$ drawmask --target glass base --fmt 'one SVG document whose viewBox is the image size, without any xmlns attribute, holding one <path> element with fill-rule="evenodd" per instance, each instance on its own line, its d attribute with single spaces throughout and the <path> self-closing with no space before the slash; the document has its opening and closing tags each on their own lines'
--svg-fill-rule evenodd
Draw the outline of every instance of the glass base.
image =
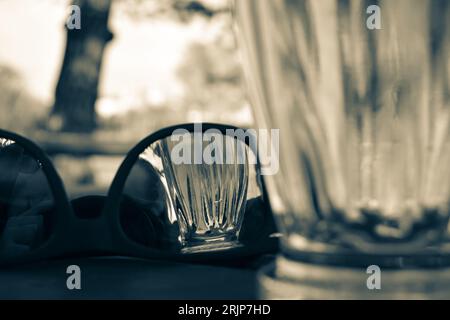
<svg viewBox="0 0 450 320">
<path fill-rule="evenodd" d="M 283 254 L 287 259 L 317 265 L 325 265 L 339 267 L 364 268 L 370 265 L 375 265 L 387 269 L 418 269 L 427 268 L 434 269 L 450 267 L 450 243 L 446 242 L 442 243 L 438 246 L 415 247 L 414 244 L 406 244 L 402 247 L 386 244 L 382 246 L 377 250 L 360 251 L 353 248 L 347 248 L 337 245 L 310 240 L 298 235 L 290 237 L 288 240 L 284 239 L 282 246 L 282 250 Z"/>
<path fill-rule="evenodd" d="M 405 269 L 399 270 L 380 268 L 380 289 L 374 288 L 374 273 L 367 272 L 367 268 L 353 268 L 326 266 L 299 262 L 279 256 L 276 261 L 262 268 L 258 274 L 258 283 L 259 295 L 261 299 L 292 299 L 296 300 L 311 299 L 351 299 L 446 299 L 450 299 L 450 268 L 432 269 Z"/>
<path fill-rule="evenodd" d="M 182 253 L 193 253 L 210 252 L 227 250 L 242 247 L 242 244 L 237 240 L 235 236 L 229 236 L 231 237 L 223 236 L 212 238 L 211 237 L 205 238 L 198 238 L 194 241 L 186 242 L 181 250 Z"/>
</svg>

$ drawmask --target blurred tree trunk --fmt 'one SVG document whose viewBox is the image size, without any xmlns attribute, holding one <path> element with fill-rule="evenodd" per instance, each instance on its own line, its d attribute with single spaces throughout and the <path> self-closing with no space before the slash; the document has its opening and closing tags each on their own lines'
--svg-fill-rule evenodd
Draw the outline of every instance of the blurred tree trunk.
<svg viewBox="0 0 450 320">
<path fill-rule="evenodd" d="M 95 104 L 98 93 L 99 78 L 103 55 L 106 44 L 113 38 L 108 26 L 108 21 L 111 5 L 111 0 L 74 0 L 73 4 L 79 6 L 81 14 L 81 29 L 69 29 L 66 24 L 67 38 L 65 53 L 60 75 L 55 92 L 55 102 L 51 113 L 50 127 L 64 131 L 73 132 L 92 132 L 96 127 L 96 117 Z"/>
</svg>

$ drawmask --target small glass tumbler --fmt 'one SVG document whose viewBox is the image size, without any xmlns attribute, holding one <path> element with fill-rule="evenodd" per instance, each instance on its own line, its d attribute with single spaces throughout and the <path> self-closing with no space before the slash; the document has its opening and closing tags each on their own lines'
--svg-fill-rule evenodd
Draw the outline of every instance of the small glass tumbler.
<svg viewBox="0 0 450 320">
<path fill-rule="evenodd" d="M 232 137 L 224 135 L 215 135 L 215 142 L 217 146 L 214 150 L 214 159 L 203 158 L 203 150 L 207 151 L 211 138 L 205 133 L 206 140 L 198 139 L 187 132 L 188 139 L 181 141 L 174 135 L 156 143 L 155 150 L 161 158 L 170 201 L 174 206 L 180 230 L 180 242 L 182 243 L 184 252 L 196 252 L 228 249 L 241 246 L 238 239 L 245 212 L 249 179 L 249 165 L 247 159 L 247 147 L 245 143 Z M 199 151 L 199 162 L 190 161 L 179 161 L 184 159 L 178 157 L 181 149 L 190 150 L 192 155 Z M 190 141 L 197 139 L 194 143 Z"/>
</svg>

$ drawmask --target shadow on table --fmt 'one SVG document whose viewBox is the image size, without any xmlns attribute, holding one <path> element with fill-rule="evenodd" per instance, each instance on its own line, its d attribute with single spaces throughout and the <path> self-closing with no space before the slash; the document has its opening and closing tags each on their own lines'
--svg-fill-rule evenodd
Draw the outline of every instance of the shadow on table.
<svg viewBox="0 0 450 320">
<path fill-rule="evenodd" d="M 0 270 L 0 299 L 184 299 L 257 299 L 255 271 L 250 269 L 245 269 L 166 262 L 116 257 L 93 258 L 52 261 Z M 81 270 L 81 290 L 67 290 L 66 282 L 69 275 L 66 271 L 69 265 L 78 265 Z"/>
</svg>

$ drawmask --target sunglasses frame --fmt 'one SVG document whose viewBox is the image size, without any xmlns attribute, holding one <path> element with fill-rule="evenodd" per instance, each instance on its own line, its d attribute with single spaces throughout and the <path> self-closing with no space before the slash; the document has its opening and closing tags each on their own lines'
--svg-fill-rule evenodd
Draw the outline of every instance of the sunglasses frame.
<svg viewBox="0 0 450 320">
<path fill-rule="evenodd" d="M 42 169 L 46 176 L 54 198 L 56 213 L 53 218 L 54 227 L 50 236 L 42 245 L 21 256 L 10 258 L 0 256 L 0 266 L 25 263 L 56 258 L 117 255 L 149 259 L 170 260 L 183 262 L 226 261 L 254 257 L 269 253 L 274 253 L 278 251 L 278 238 L 268 238 L 258 242 L 257 246 L 246 245 L 221 251 L 184 253 L 163 251 L 159 249 L 151 248 L 135 242 L 126 235 L 120 223 L 120 205 L 126 181 L 132 169 L 142 152 L 152 144 L 171 135 L 176 129 L 183 129 L 193 133 L 201 124 L 202 134 L 211 129 L 219 130 L 223 135 L 227 135 L 227 130 L 243 129 L 234 126 L 214 123 L 186 123 L 163 128 L 149 135 L 132 148 L 125 157 L 115 175 L 108 192 L 101 214 L 90 218 L 81 218 L 75 214 L 66 192 L 64 184 L 52 162 L 45 152 L 33 142 L 17 134 L 0 129 L 0 137 L 12 140 L 23 147 L 42 164 Z M 273 217 L 266 188 L 260 173 L 260 165 L 258 153 L 249 142 L 245 139 L 244 143 L 253 151 L 257 160 L 255 166 L 257 174 L 257 182 L 260 189 L 267 213 Z"/>
</svg>

